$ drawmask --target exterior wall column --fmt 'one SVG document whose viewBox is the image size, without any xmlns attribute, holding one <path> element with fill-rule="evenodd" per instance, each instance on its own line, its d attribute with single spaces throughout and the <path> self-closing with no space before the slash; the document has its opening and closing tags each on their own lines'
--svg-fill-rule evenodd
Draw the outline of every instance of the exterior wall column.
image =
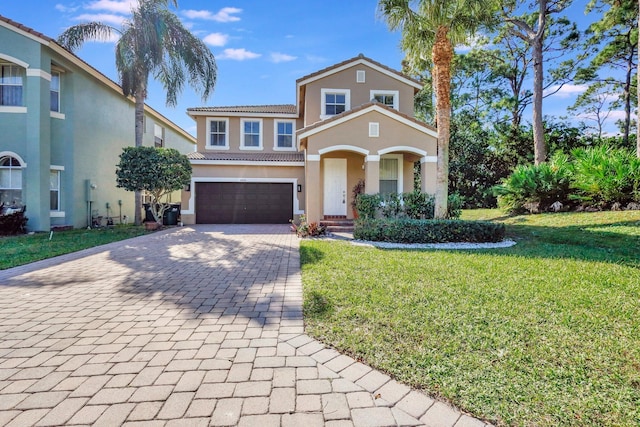
<svg viewBox="0 0 640 427">
<path fill-rule="evenodd" d="M 321 156 L 318 154 L 306 154 L 305 171 L 305 182 L 307 186 L 311 183 L 315 183 L 315 188 L 305 188 L 305 212 L 308 222 L 319 222 L 322 218 L 321 197 L 324 191 L 320 173 L 320 164 Z"/>
<path fill-rule="evenodd" d="M 425 156 L 421 158 L 421 192 L 429 194 L 435 194 L 436 188 L 437 156 Z"/>
<path fill-rule="evenodd" d="M 367 155 L 365 158 L 365 194 L 376 194 L 380 192 L 379 184 L 380 170 L 380 155 Z"/>
<path fill-rule="evenodd" d="M 50 75 L 47 71 L 34 68 L 28 68 L 26 74 L 26 83 L 24 87 L 25 104 L 27 108 L 26 127 L 26 158 L 27 166 L 23 183 L 23 190 L 26 194 L 25 203 L 27 208 L 26 215 L 29 219 L 27 229 L 31 231 L 48 231 L 50 227 L 50 191 L 49 187 L 50 173 L 51 132 L 50 105 Z M 45 58 L 41 58 L 41 62 L 46 63 Z"/>
</svg>

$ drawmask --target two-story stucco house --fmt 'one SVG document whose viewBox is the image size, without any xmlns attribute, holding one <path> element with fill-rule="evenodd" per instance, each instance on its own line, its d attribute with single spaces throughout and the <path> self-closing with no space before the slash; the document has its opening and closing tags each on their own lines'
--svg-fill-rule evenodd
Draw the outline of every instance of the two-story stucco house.
<svg viewBox="0 0 640 427">
<path fill-rule="evenodd" d="M 13 206 L 25 205 L 29 230 L 43 231 L 57 225 L 86 227 L 95 215 L 119 218 L 126 216 L 133 219 L 134 205 L 134 194 L 116 187 L 115 169 L 123 147 L 134 145 L 134 104 L 132 99 L 123 96 L 120 86 L 58 44 L 53 39 L 0 15 L 0 203 Z M 151 108 L 146 107 L 144 144 L 175 148 L 185 154 L 194 151 L 196 139 Z"/>
<path fill-rule="evenodd" d="M 190 108 L 187 113 L 197 122 L 197 152 L 189 154 L 194 170 L 189 190 L 182 193 L 182 218 L 185 223 L 283 223 L 304 213 L 310 221 L 339 218 L 352 218 L 351 202 L 353 186 L 361 179 L 365 180 L 367 194 L 413 191 L 414 162 L 421 161 L 422 191 L 432 194 L 435 190 L 436 160 L 436 130 L 414 118 L 414 95 L 422 87 L 419 82 L 371 59 L 361 55 L 298 79 L 296 83 L 297 104 Z"/>
</svg>

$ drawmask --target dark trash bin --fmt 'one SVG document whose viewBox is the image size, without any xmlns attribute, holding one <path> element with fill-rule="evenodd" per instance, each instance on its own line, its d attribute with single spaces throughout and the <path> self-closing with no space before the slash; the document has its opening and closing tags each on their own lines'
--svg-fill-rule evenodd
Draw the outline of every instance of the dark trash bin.
<svg viewBox="0 0 640 427">
<path fill-rule="evenodd" d="M 165 210 L 163 217 L 163 225 L 177 225 L 180 214 L 180 204 L 171 204 L 167 210 Z"/>
<path fill-rule="evenodd" d="M 155 220 L 151 211 L 150 204 L 151 203 L 145 203 L 143 204 L 145 215 L 144 221 L 147 222 L 151 222 L 155 221 Z"/>
</svg>

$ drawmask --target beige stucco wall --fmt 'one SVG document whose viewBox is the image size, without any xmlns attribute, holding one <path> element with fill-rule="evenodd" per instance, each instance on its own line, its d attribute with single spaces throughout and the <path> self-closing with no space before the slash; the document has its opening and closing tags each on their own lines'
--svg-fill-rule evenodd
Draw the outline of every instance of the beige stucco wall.
<svg viewBox="0 0 640 427">
<path fill-rule="evenodd" d="M 399 91 L 399 101 L 398 110 L 413 117 L 414 111 L 414 88 L 388 75 L 362 64 L 358 64 L 344 70 L 307 84 L 305 94 L 305 127 L 321 120 L 321 106 L 322 102 L 321 89 L 350 89 L 350 105 L 351 109 L 371 101 L 371 90 Z M 364 70 L 366 77 L 364 83 L 356 83 L 356 74 L 358 70 Z"/>
<path fill-rule="evenodd" d="M 229 127 L 228 131 L 229 145 L 229 150 L 222 150 L 209 147 L 206 146 L 208 128 L 207 123 L 207 116 L 196 116 L 197 134 L 197 152 L 231 152 L 235 153 L 240 152 L 244 153 L 281 152 L 295 152 L 295 131 L 302 126 L 302 120 L 283 117 L 264 116 L 260 117 L 248 117 L 235 116 L 231 117 L 215 116 L 215 119 L 228 119 Z M 241 128 L 241 119 L 257 120 L 262 119 L 262 126 L 263 150 L 240 150 Z M 294 121 L 293 150 L 274 150 L 274 130 L 276 121 Z"/>
<path fill-rule="evenodd" d="M 320 150 L 333 146 L 342 145 L 357 146 L 368 150 L 370 154 L 378 154 L 378 151 L 395 146 L 410 146 L 426 151 L 427 156 L 436 156 L 436 138 L 376 111 L 371 111 L 361 116 L 345 122 L 308 137 L 307 144 L 307 153 L 312 154 L 318 154 Z M 379 137 L 369 137 L 369 122 L 379 122 Z"/>
<path fill-rule="evenodd" d="M 182 191 L 182 198 L 183 203 L 182 222 L 185 224 L 195 224 L 196 220 L 195 211 L 195 186 L 199 182 L 280 182 L 292 182 L 294 185 L 294 206 L 297 200 L 298 211 L 303 211 L 304 207 L 306 190 L 304 170 L 304 166 L 261 166 L 239 165 L 212 165 L 194 164 L 193 169 L 191 187 L 190 191 Z M 301 185 L 302 192 L 297 192 L 296 185 Z M 296 212 L 294 208 L 294 215 L 297 216 L 301 212 Z"/>
</svg>

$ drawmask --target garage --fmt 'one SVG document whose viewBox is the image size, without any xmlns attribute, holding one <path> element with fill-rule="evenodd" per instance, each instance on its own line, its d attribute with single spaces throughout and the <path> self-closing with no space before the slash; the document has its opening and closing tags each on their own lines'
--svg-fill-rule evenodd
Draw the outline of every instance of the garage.
<svg viewBox="0 0 640 427">
<path fill-rule="evenodd" d="M 205 182 L 196 184 L 196 224 L 287 224 L 293 217 L 293 185 L 289 183 L 237 182 Z"/>
</svg>

